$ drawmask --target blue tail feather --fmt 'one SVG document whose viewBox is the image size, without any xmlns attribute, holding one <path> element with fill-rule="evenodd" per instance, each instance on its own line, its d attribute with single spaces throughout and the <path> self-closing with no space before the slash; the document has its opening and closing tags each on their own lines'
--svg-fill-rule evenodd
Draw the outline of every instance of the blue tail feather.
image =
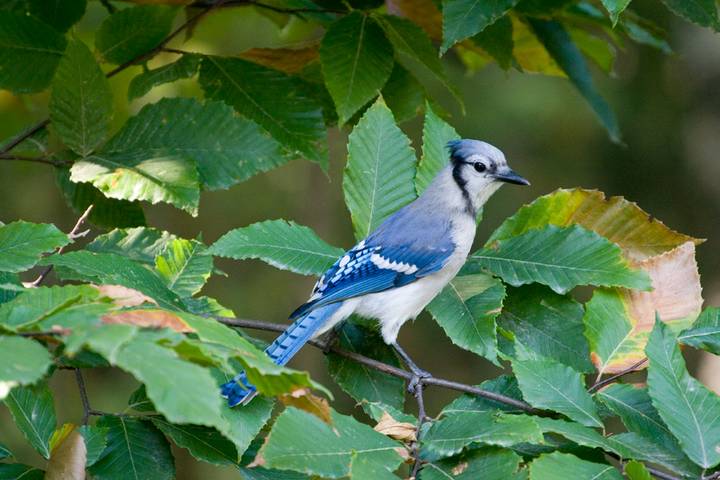
<svg viewBox="0 0 720 480">
<path fill-rule="evenodd" d="M 266 348 L 265 352 L 277 365 L 285 365 L 315 334 L 330 318 L 340 307 L 343 303 L 336 303 L 319 308 L 308 313 L 294 322 Z M 243 403 L 247 404 L 257 393 L 255 387 L 249 383 L 244 372 L 240 372 L 230 381 L 221 386 L 221 395 L 227 399 L 230 407 Z"/>
</svg>

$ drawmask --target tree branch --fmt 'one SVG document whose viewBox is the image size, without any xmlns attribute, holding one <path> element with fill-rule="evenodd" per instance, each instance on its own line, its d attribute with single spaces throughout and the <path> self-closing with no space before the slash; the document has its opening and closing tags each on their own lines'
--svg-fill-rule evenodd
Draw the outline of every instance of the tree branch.
<svg viewBox="0 0 720 480">
<path fill-rule="evenodd" d="M 56 166 L 62 166 L 69 165 L 69 163 L 44 157 L 36 157 L 20 155 L 6 154 L 0 154 L 0 160 L 9 160 L 24 161 L 38 163 L 42 163 L 51 165 Z"/>
<path fill-rule="evenodd" d="M 639 371 L 638 368 L 648 361 L 647 357 L 642 359 L 626 369 L 603 380 L 597 380 L 588 390 L 589 393 L 592 393 L 609 384 L 614 382 L 619 379 L 625 375 Z"/>
<path fill-rule="evenodd" d="M 77 384 L 79 389 L 83 410 L 82 424 L 87 426 L 90 413 L 92 410 L 90 406 L 86 389 L 84 380 L 81 372 L 79 368 L 75 368 L 74 370 Z"/>
</svg>

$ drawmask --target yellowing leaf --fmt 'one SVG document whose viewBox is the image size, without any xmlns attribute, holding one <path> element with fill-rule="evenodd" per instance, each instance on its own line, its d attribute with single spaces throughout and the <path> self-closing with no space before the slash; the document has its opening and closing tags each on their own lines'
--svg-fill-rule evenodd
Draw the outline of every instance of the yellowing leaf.
<svg viewBox="0 0 720 480">
<path fill-rule="evenodd" d="M 298 388 L 289 393 L 279 397 L 280 401 L 287 406 L 292 406 L 313 414 L 328 424 L 332 424 L 331 410 L 327 399 L 314 395 L 309 388 Z"/>
<path fill-rule="evenodd" d="M 175 331 L 185 333 L 196 331 L 188 325 L 185 321 L 178 316 L 170 312 L 162 310 L 140 309 L 138 310 L 128 310 L 107 314 L 102 317 L 103 324 L 127 324 L 141 327 L 160 328 L 169 328 Z"/>
<path fill-rule="evenodd" d="M 242 58 L 286 73 L 293 74 L 300 72 L 306 65 L 318 59 L 319 54 L 317 44 L 309 47 L 299 49 L 283 48 L 253 48 L 242 52 L 239 56 Z"/>
<path fill-rule="evenodd" d="M 121 307 L 133 307 L 141 305 L 144 303 L 149 303 L 157 305 L 157 302 L 153 299 L 136 290 L 120 285 L 93 285 L 102 295 L 111 299 L 112 299 L 114 304 Z"/>
<path fill-rule="evenodd" d="M 531 31 L 526 24 L 513 16 L 512 18 L 513 26 L 513 42 L 514 46 L 513 53 L 515 58 L 524 71 L 531 73 L 540 73 L 549 75 L 565 77 L 565 74 L 551 57 L 545 48 L 539 41 Z"/>
<path fill-rule="evenodd" d="M 407 422 L 400 422 L 395 419 L 388 413 L 384 412 L 379 422 L 375 425 L 374 430 L 391 438 L 405 442 L 412 442 L 416 440 L 416 427 L 414 424 Z"/>
<path fill-rule="evenodd" d="M 700 313 L 702 302 L 700 279 L 695 258 L 695 248 L 693 242 L 687 242 L 673 250 L 640 262 L 638 266 L 647 272 L 651 279 L 653 290 L 645 292 L 618 288 L 597 290 L 586 307 L 585 321 L 586 333 L 591 349 L 591 357 L 600 375 L 623 371 L 645 357 L 644 349 L 654 324 L 656 315 L 675 332 L 689 327 Z"/>
<path fill-rule="evenodd" d="M 85 480 L 85 468 L 87 452 L 84 440 L 81 434 L 71 425 L 71 431 L 53 450 L 45 475 L 45 480 Z"/>
</svg>

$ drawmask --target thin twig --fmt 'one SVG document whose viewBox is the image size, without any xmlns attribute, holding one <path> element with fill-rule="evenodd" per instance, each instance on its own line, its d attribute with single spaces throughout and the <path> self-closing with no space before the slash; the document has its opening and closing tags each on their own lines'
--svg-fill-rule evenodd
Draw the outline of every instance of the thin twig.
<svg viewBox="0 0 720 480">
<path fill-rule="evenodd" d="M 544 413 L 522 401 L 493 392 L 488 391 L 469 385 L 434 377 L 419 378 L 419 383 L 423 385 L 431 385 L 462 392 L 488 399 L 507 405 L 532 414 L 539 414 Z M 410 372 L 359 354 L 338 348 L 334 346 L 329 349 L 335 354 L 354 361 L 384 373 L 409 381 L 415 376 Z M 239 319 L 216 316 L 215 319 L 224 324 L 229 326 L 276 332 L 281 332 L 286 329 L 287 325 L 248 319 Z M 325 342 L 310 340 L 309 344 L 322 350 L 326 348 Z"/>
<path fill-rule="evenodd" d="M 88 230 L 81 232 L 80 229 L 90 215 L 94 205 L 92 203 L 79 218 L 71 231 L 67 236 L 72 240 L 85 236 L 90 231 Z M 38 278 L 30 284 L 31 287 L 35 287 L 39 286 L 53 269 L 53 265 L 51 264 L 45 268 Z M 64 251 L 65 245 L 56 249 L 55 253 L 59 254 Z"/>
<path fill-rule="evenodd" d="M 61 328 L 45 331 L 23 332 L 17 332 L 16 335 L 24 337 L 42 337 L 49 336 L 68 335 L 72 332 L 69 329 Z"/>
<path fill-rule="evenodd" d="M 74 370 L 77 383 L 83 408 L 82 424 L 87 425 L 91 410 L 86 389 L 85 383 L 80 369 L 76 367 Z"/>
<path fill-rule="evenodd" d="M 416 438 L 412 448 L 412 455 L 414 461 L 410 477 L 412 480 L 416 479 L 418 474 L 422 467 L 422 461 L 420 458 L 421 438 L 422 428 L 426 420 L 426 415 L 423 392 L 424 386 L 420 380 L 415 386 L 414 392 L 414 396 L 417 402 L 418 408 L 418 422 L 416 430 Z"/>
<path fill-rule="evenodd" d="M 304 7 L 294 8 L 280 7 L 253 0 L 229 0 L 223 4 L 223 7 L 253 6 L 259 8 L 269 10 L 278 13 L 294 15 L 305 13 L 327 13 L 344 14 L 349 13 L 345 10 L 327 8 L 316 8 Z M 192 7 L 207 7 L 211 2 L 207 0 L 198 0 L 189 5 Z"/>
<path fill-rule="evenodd" d="M 49 158 L 43 157 L 37 157 L 20 155 L 6 154 L 0 154 L 0 160 L 23 161 L 38 163 L 42 163 L 51 165 L 56 166 L 64 166 L 69 165 L 69 162 L 62 161 L 58 160 L 54 160 Z"/>
<path fill-rule="evenodd" d="M 639 371 L 638 368 L 648 361 L 646 357 L 642 359 L 626 369 L 603 380 L 599 380 L 595 382 L 592 386 L 588 388 L 588 392 L 592 393 L 609 384 L 612 383 L 625 375 Z"/>
<path fill-rule="evenodd" d="M 109 0 L 100 0 L 100 3 L 105 7 L 109 14 L 113 14 L 117 10 L 116 7 L 111 4 Z"/>
</svg>

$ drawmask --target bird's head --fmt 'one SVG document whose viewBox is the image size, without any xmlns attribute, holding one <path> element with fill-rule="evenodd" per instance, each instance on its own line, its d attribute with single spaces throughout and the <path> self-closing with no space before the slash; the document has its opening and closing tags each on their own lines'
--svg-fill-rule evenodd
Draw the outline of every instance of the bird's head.
<svg viewBox="0 0 720 480">
<path fill-rule="evenodd" d="M 530 183 L 510 168 L 502 152 L 494 146 L 478 140 L 467 139 L 449 141 L 447 145 L 450 151 L 453 178 L 463 192 L 475 201 L 482 203 L 504 183 L 510 183 L 520 185 L 529 185 Z"/>
</svg>

